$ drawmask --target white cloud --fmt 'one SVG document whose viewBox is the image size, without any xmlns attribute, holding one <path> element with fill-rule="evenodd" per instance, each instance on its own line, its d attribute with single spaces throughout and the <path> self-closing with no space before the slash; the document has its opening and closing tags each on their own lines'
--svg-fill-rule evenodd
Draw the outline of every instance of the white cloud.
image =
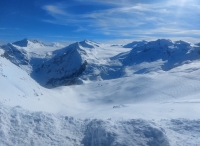
<svg viewBox="0 0 200 146">
<path fill-rule="evenodd" d="M 179 35 L 179 34 L 183 35 L 190 34 L 195 35 L 199 35 L 200 37 L 200 30 L 196 29 L 198 30 L 181 29 L 175 28 L 157 28 L 155 29 L 148 29 L 148 31 L 138 30 L 140 31 L 136 31 L 134 32 L 145 34 L 168 34 Z"/>
<path fill-rule="evenodd" d="M 68 14 L 64 11 L 62 6 L 54 5 L 46 5 L 42 8 L 44 9 L 49 13 L 55 15 L 53 14 L 66 15 Z"/>
<path fill-rule="evenodd" d="M 78 32 L 87 31 L 87 29 L 81 26 L 76 26 L 79 28 L 74 31 L 74 32 Z"/>
</svg>

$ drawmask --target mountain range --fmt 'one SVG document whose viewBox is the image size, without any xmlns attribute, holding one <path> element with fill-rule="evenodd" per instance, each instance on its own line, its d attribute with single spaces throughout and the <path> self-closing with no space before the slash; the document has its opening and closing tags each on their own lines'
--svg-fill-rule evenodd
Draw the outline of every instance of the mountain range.
<svg viewBox="0 0 200 146">
<path fill-rule="evenodd" d="M 102 56 L 102 50 L 106 50 L 107 47 L 114 47 L 112 46 L 107 46 L 87 40 L 81 42 L 77 42 L 66 47 L 60 48 L 56 50 L 47 52 L 40 54 L 37 52 L 33 51 L 33 48 L 53 48 L 60 47 L 60 45 L 55 46 L 53 45 L 46 45 L 40 41 L 36 40 L 31 41 L 23 38 L 23 40 L 8 44 L 1 47 L 6 52 L 2 55 L 16 65 L 24 69 L 25 68 L 30 74 L 32 78 L 45 87 L 50 87 L 50 88 L 64 85 L 79 84 L 83 83 L 84 81 L 105 80 L 120 78 L 127 75 L 127 72 L 132 72 L 132 74 L 137 74 L 161 71 L 167 71 L 184 64 L 189 61 L 198 60 L 200 57 L 200 47 L 196 45 L 182 41 L 178 41 L 172 42 L 171 40 L 161 39 L 154 41 L 149 42 L 145 41 L 137 41 L 123 46 L 124 48 L 128 48 L 130 49 L 117 55 L 109 56 Z"/>
</svg>

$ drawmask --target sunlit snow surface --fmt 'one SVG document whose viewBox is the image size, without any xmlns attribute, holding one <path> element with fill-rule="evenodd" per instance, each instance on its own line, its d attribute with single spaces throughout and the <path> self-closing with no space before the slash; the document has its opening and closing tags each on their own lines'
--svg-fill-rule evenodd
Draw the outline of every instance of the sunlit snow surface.
<svg viewBox="0 0 200 146">
<path fill-rule="evenodd" d="M 154 45 L 154 50 L 150 47 L 143 53 L 138 52 L 137 48 L 125 48 L 121 45 L 111 45 L 94 43 L 89 41 L 85 44 L 85 40 L 79 47 L 87 53 L 80 56 L 88 61 L 88 66 L 95 66 L 91 72 L 84 73 L 79 77 L 83 81 L 81 85 L 63 86 L 50 89 L 43 87 L 29 76 L 32 70 L 32 65 L 15 65 L 3 56 L 4 50 L 0 49 L 0 119 L 0 145 L 77 145 L 94 146 L 98 145 L 107 146 L 135 145 L 166 146 L 171 145 L 178 146 L 198 145 L 200 142 L 200 83 L 200 63 L 197 45 L 195 50 L 189 43 L 189 50 L 177 51 L 175 46 L 170 53 L 172 57 L 170 61 L 166 57 L 164 53 L 159 50 L 159 45 Z M 109 65 L 109 70 L 113 67 L 120 67 L 120 76 L 114 77 L 109 72 L 99 69 L 102 65 L 106 70 L 105 66 Z M 41 50 L 40 55 L 47 54 L 39 57 L 42 58 L 46 56 L 50 57 L 54 57 L 53 52 Z M 94 70 L 103 74 L 98 78 L 87 78 L 86 80 L 87 75 L 95 75 Z M 187 47 L 188 43 L 178 42 L 174 46 L 179 44 Z M 160 43 L 173 43 L 169 41 L 160 40 Z M 136 51 L 138 59 L 134 60 Z M 180 57 L 186 54 L 188 58 Z M 109 73 L 105 78 L 104 72 Z M 32 49 L 28 54 L 35 51 Z M 189 53 L 193 50 L 194 54 Z M 151 42 L 152 44 L 159 42 Z M 155 56 L 153 61 L 152 56 Z M 143 59 L 149 59 L 148 61 Z"/>
</svg>

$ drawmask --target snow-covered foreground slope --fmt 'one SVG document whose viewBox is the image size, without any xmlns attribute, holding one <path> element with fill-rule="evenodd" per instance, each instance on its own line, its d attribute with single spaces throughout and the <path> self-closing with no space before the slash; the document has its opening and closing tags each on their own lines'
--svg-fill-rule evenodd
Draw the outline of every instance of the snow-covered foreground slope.
<svg viewBox="0 0 200 146">
<path fill-rule="evenodd" d="M 171 51 L 170 56 L 162 52 L 158 49 L 164 45 L 158 41 L 152 42 L 146 47 L 148 51 L 143 52 L 141 46 L 135 47 L 131 50 L 120 46 L 111 46 L 87 41 L 75 43 L 75 48 L 66 47 L 58 51 L 47 52 L 42 55 L 27 51 L 23 52 L 24 48 L 18 49 L 22 51 L 17 53 L 19 58 L 14 58 L 15 61 L 20 59 L 24 60 L 21 55 L 28 59 L 28 65 L 23 65 L 19 62 L 18 66 L 9 58 L 5 56 L 5 50 L 0 49 L 0 138 L 0 145 L 60 145 L 111 146 L 127 146 L 131 145 L 166 146 L 170 145 L 174 146 L 181 145 L 179 146 L 198 145 L 200 142 L 200 111 L 200 62 L 198 52 L 199 47 L 188 44 L 184 45 L 185 49 L 179 50 L 178 46 L 180 42 L 173 43 L 169 41 L 166 43 L 171 43 L 168 47 L 164 47 L 164 52 Z M 46 68 L 52 69 L 54 73 L 48 75 L 53 77 L 55 72 L 63 67 L 64 69 L 79 68 L 77 61 L 79 61 L 80 67 L 85 60 L 87 61 L 87 66 L 84 72 L 78 77 L 82 81 L 82 85 L 62 86 L 51 89 L 44 88 L 32 78 L 29 73 L 39 66 L 41 61 L 47 61 L 41 65 L 50 64 Z M 63 58 L 64 62 L 58 63 L 57 68 L 52 64 L 53 60 Z M 90 79 L 91 75 L 99 75 L 100 79 Z M 171 66 L 170 70 L 161 68 L 167 64 Z M 69 55 L 64 54 L 74 50 L 76 52 Z M 112 70 L 114 75 L 121 73 L 117 78 L 112 75 Z M 46 70 L 41 71 L 43 75 L 45 77 Z M 151 49 L 151 44 L 156 47 Z M 154 57 L 153 61 L 150 60 L 153 55 Z M 156 52 L 160 55 L 156 57 Z M 76 60 L 79 55 L 80 60 Z M 144 45 L 149 44 L 146 41 Z M 134 61 L 138 56 L 141 56 Z"/>
<path fill-rule="evenodd" d="M 14 145 L 25 146 L 29 145 L 33 146 L 42 145 L 77 146 L 83 145 L 86 146 L 98 146 L 136 146 L 140 145 L 145 146 L 167 146 L 171 145 L 178 146 L 194 146 L 200 144 L 200 125 L 200 120 L 175 119 L 169 120 L 170 119 L 157 121 L 151 120 L 134 119 L 128 120 L 115 120 L 109 119 L 105 120 L 95 119 L 79 119 L 71 117 L 52 114 L 47 113 L 43 112 L 32 112 L 24 110 L 19 107 L 9 108 L 1 104 L 0 105 L 0 144 L 3 146 L 9 146 Z"/>
<path fill-rule="evenodd" d="M 28 73 L 12 63 L 4 57 L 0 57 L 0 90 L 1 88 L 0 97 L 0 102 L 7 105 L 14 106 L 19 105 L 26 109 L 37 111 L 58 112 L 62 110 L 62 108 L 68 107 L 68 112 L 73 114 L 73 110 L 80 107 L 81 110 L 81 106 L 77 105 L 79 104 L 76 100 L 76 99 L 71 98 L 75 93 L 69 89 L 68 90 L 69 97 L 67 94 L 63 95 L 63 93 L 57 93 L 57 91 L 53 91 L 49 89 L 47 89 L 39 85 L 36 81 L 32 79 Z M 59 99 L 57 98 L 60 97 Z M 73 106 L 76 105 L 78 106 Z"/>
</svg>

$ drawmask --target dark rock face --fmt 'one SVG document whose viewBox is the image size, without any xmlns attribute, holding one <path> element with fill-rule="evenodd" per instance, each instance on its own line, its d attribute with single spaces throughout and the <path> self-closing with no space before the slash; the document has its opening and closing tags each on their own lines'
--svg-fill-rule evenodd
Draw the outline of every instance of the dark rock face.
<svg viewBox="0 0 200 146">
<path fill-rule="evenodd" d="M 55 87 L 63 85 L 70 85 L 79 84 L 80 82 L 81 81 L 77 78 L 85 71 L 87 65 L 87 61 L 86 61 L 80 66 L 79 70 L 76 71 L 70 75 L 67 75 L 60 78 L 51 78 L 46 84 L 47 86 L 52 85 L 50 86 Z"/>
<path fill-rule="evenodd" d="M 22 50 L 23 51 L 16 49 L 18 48 L 13 47 L 13 45 L 9 44 L 1 47 L 5 50 L 5 51 L 3 56 L 9 60 L 13 63 L 18 66 L 21 65 L 27 65 L 29 64 L 29 60 L 27 54 L 27 52 Z"/>
</svg>

